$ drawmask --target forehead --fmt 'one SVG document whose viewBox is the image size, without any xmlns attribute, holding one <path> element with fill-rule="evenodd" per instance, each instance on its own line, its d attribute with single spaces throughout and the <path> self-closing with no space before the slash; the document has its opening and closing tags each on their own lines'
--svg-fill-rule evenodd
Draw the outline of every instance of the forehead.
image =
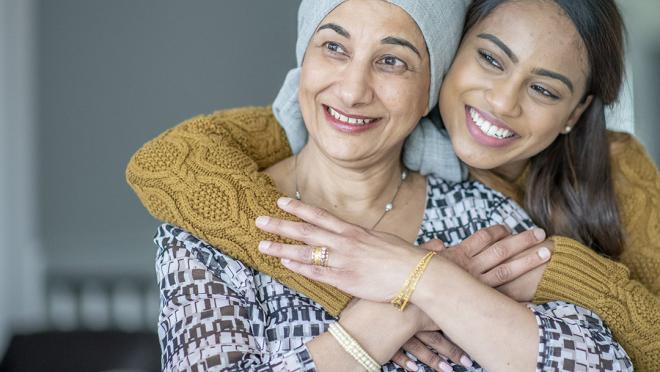
<svg viewBox="0 0 660 372">
<path fill-rule="evenodd" d="M 414 20 L 407 12 L 398 6 L 383 0 L 347 0 L 338 6 L 324 18 L 321 24 L 330 22 L 338 24 L 345 28 L 353 35 L 359 35 L 362 37 L 370 37 L 374 39 L 380 39 L 386 36 L 400 36 L 404 37 L 408 40 L 415 43 L 417 47 L 425 47 L 423 34 Z"/>
<path fill-rule="evenodd" d="M 586 79 L 588 72 L 588 60 L 584 44 L 573 22 L 554 1 L 542 0 L 518 0 L 504 3 L 498 7 L 487 17 L 470 30 L 471 34 L 489 33 L 495 35 L 507 45 L 519 59 L 521 64 L 533 64 L 532 68 L 544 68 L 562 73 L 576 79 L 582 76 Z"/>
</svg>

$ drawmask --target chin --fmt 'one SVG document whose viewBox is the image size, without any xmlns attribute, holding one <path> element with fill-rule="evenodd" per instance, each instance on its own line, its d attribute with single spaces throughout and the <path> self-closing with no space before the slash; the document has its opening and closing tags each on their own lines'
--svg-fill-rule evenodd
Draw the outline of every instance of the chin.
<svg viewBox="0 0 660 372">
<path fill-rule="evenodd" d="M 501 159 L 496 152 L 473 143 L 472 144 L 469 140 L 465 142 L 453 144 L 454 151 L 460 160 L 467 165 L 472 168 L 486 170 L 496 168 L 506 163 L 507 159 Z"/>
<path fill-rule="evenodd" d="M 318 142 L 319 149 L 330 158 L 340 161 L 351 161 L 359 159 L 367 144 L 365 143 L 353 143 L 356 141 L 348 141 L 340 139 L 326 139 Z"/>
<path fill-rule="evenodd" d="M 503 163 L 493 161 L 489 159 L 483 158 L 475 159 L 471 159 L 468 161 L 466 161 L 461 158 L 462 161 L 471 168 L 482 170 L 491 170 L 500 167 Z"/>
</svg>

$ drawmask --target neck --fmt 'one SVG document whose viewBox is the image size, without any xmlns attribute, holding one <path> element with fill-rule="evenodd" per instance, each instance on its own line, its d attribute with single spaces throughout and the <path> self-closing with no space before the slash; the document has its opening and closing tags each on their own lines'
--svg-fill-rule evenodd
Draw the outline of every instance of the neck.
<svg viewBox="0 0 660 372">
<path fill-rule="evenodd" d="M 495 174 L 510 182 L 514 182 L 521 176 L 525 169 L 525 168 L 529 161 L 530 160 L 526 159 L 505 164 L 501 166 L 497 167 L 492 170 Z"/>
<path fill-rule="evenodd" d="M 297 156 L 294 177 L 297 177 L 297 185 L 303 201 L 309 204 L 324 208 L 341 217 L 354 223 L 367 227 L 383 212 L 386 204 L 390 202 L 401 182 L 401 173 L 403 169 L 400 160 L 400 151 L 393 151 L 392 155 L 375 161 L 353 162 L 340 162 L 330 159 L 312 144 L 308 144 Z"/>
</svg>

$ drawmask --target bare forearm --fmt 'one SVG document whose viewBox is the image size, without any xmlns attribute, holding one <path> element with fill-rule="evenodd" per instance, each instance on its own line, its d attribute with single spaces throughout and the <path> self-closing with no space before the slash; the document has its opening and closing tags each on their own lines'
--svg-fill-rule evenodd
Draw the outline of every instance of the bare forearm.
<svg viewBox="0 0 660 372">
<path fill-rule="evenodd" d="M 381 365 L 387 363 L 400 347 L 417 332 L 416 327 L 394 308 L 387 304 L 367 303 L 362 303 L 344 312 L 339 323 L 360 345 L 365 351 Z M 350 355 L 340 345 L 330 333 L 326 332 L 306 344 L 319 371 L 364 371 L 363 367 Z"/>
<path fill-rule="evenodd" d="M 539 338 L 538 327 L 533 313 L 524 306 L 476 280 L 472 276 L 450 262 L 439 257 L 432 260 L 412 296 L 411 302 L 419 307 L 442 329 L 445 334 L 489 371 L 533 371 L 536 365 Z"/>
</svg>

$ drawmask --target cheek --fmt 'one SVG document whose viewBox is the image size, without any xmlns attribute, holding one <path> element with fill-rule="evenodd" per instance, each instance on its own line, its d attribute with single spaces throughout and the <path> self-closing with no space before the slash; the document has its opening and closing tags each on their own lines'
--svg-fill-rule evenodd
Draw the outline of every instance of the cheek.
<svg viewBox="0 0 660 372">
<path fill-rule="evenodd" d="M 328 84 L 328 78 L 333 75 L 329 72 L 332 71 L 322 63 L 319 63 L 313 60 L 307 60 L 304 64 L 301 70 L 300 82 L 299 89 L 301 93 L 308 94 L 317 94 L 323 86 Z"/>
<path fill-rule="evenodd" d="M 306 60 L 303 66 L 300 77 L 298 97 L 301 111 L 305 120 L 309 119 L 307 115 L 311 114 L 310 110 L 316 105 L 316 97 L 332 84 L 332 77 L 337 75 L 332 73 L 332 70 L 322 64 L 312 60 Z"/>
<path fill-rule="evenodd" d="M 534 156 L 552 144 L 558 136 L 561 136 L 566 124 L 567 115 L 565 111 L 557 108 L 552 109 L 545 109 L 527 110 L 526 122 L 529 124 L 527 134 L 530 138 L 526 146 L 525 155 L 528 157 Z"/>
<path fill-rule="evenodd" d="M 533 102 L 531 97 L 529 98 L 527 106 L 525 110 L 526 114 L 525 120 L 528 124 L 531 131 L 534 137 L 550 138 L 554 138 L 563 131 L 565 127 L 571 112 L 569 107 L 559 106 L 546 106 Z"/>
<path fill-rule="evenodd" d="M 440 93 L 439 100 L 439 106 L 441 115 L 446 125 L 451 124 L 453 117 L 451 108 L 455 106 L 458 100 L 457 87 L 456 83 L 455 74 L 448 74 L 443 82 Z"/>
<path fill-rule="evenodd" d="M 386 81 L 379 83 L 375 86 L 375 90 L 380 101 L 387 109 L 390 115 L 398 117 L 420 117 L 425 114 L 428 104 L 428 83 L 416 80 L 414 81 L 403 81 L 395 83 L 391 81 Z"/>
<path fill-rule="evenodd" d="M 462 73 L 462 69 L 453 69 L 447 76 L 443 84 L 440 94 L 439 108 L 442 119 L 451 136 L 461 128 L 465 126 L 465 105 L 470 104 L 474 105 L 480 102 L 474 99 L 474 92 L 478 90 L 478 85 L 473 82 L 474 78 L 470 75 Z"/>
<path fill-rule="evenodd" d="M 476 92 L 483 91 L 488 84 L 489 80 L 488 76 L 484 74 L 481 68 L 475 61 L 470 58 L 464 57 L 456 60 L 447 74 L 442 86 L 440 99 L 441 111 L 443 106 L 450 110 L 456 109 L 462 111 L 464 105 L 453 107 L 448 104 L 454 105 L 466 98 L 466 94 L 473 94 Z"/>
</svg>

